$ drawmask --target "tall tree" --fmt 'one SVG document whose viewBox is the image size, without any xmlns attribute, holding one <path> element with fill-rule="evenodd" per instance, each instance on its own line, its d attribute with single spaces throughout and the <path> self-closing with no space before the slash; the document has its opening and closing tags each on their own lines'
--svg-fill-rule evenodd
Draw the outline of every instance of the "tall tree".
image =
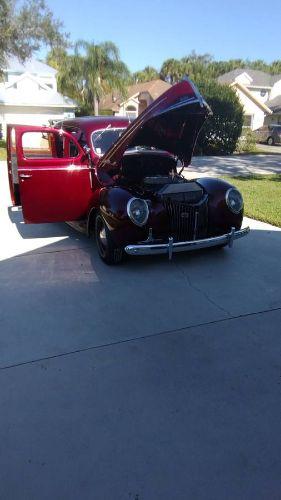
<svg viewBox="0 0 281 500">
<path fill-rule="evenodd" d="M 31 56 L 33 52 L 39 49 L 42 44 L 52 47 L 66 45 L 67 41 L 67 36 L 62 29 L 62 23 L 54 17 L 44 0 L 26 0 L 20 3 L 16 0 L 0 0 L 0 67 L 4 68 L 7 57 L 12 55 L 17 56 L 21 61 Z"/>
<path fill-rule="evenodd" d="M 58 69 L 58 82 L 60 91 L 76 99 L 82 106 L 85 111 L 97 115 L 99 111 L 99 103 L 102 97 L 106 94 L 115 91 L 125 97 L 127 90 L 127 86 L 130 74 L 126 66 L 120 59 L 119 51 L 115 44 L 107 41 L 100 44 L 96 44 L 83 41 L 76 42 L 74 54 L 69 55 L 63 50 L 53 50 L 48 56 L 47 61 Z"/>
<path fill-rule="evenodd" d="M 179 81 L 184 75 L 184 69 L 182 64 L 181 61 L 173 58 L 172 58 L 165 60 L 160 70 L 160 74 L 162 79 L 167 81 L 172 84 L 173 84 Z"/>
<path fill-rule="evenodd" d="M 192 80 L 201 81 L 207 78 L 207 77 L 211 77 L 209 69 L 213 58 L 210 54 L 206 53 L 206 54 L 199 55 L 193 50 L 188 56 L 184 57 L 180 60 L 183 73 L 189 76 Z"/>
<path fill-rule="evenodd" d="M 184 75 L 187 75 L 196 82 L 208 81 L 214 79 L 223 74 L 238 68 L 250 68 L 274 74 L 281 73 L 281 60 L 274 61 L 270 64 L 262 60 L 254 60 L 232 59 L 224 61 L 215 61 L 210 54 L 197 54 L 194 50 L 190 54 L 180 59 L 168 59 L 163 62 L 160 72 L 161 78 L 168 81 L 173 84 L 182 79 Z"/>
<path fill-rule="evenodd" d="M 159 74 L 157 70 L 153 67 L 149 66 L 146 66 L 143 70 L 135 72 L 132 76 L 132 79 L 134 83 L 140 83 L 147 82 L 153 80 L 158 79 L 160 75 Z"/>
<path fill-rule="evenodd" d="M 82 67 L 84 63 L 83 57 L 78 54 L 71 54 L 70 56 L 64 48 L 53 48 L 48 54 L 46 60 L 47 63 L 58 71 L 57 78 L 58 90 L 62 93 L 76 100 L 78 103 L 82 103 L 83 81 Z"/>
<path fill-rule="evenodd" d="M 273 61 L 270 65 L 270 72 L 273 74 L 281 74 L 281 60 L 277 60 Z"/>
</svg>

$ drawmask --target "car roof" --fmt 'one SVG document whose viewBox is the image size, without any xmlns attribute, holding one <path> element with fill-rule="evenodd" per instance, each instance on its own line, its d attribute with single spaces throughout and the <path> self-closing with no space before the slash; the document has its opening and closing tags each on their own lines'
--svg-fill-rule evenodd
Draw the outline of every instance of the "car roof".
<svg viewBox="0 0 281 500">
<path fill-rule="evenodd" d="M 115 127 L 126 127 L 129 125 L 130 121 L 128 117 L 123 116 L 105 115 L 100 116 L 90 116 L 78 117 L 70 119 L 61 120 L 55 123 L 55 128 L 62 126 L 72 128 L 80 128 L 84 130 L 90 131 L 98 129 L 106 128 L 109 124 Z"/>
</svg>

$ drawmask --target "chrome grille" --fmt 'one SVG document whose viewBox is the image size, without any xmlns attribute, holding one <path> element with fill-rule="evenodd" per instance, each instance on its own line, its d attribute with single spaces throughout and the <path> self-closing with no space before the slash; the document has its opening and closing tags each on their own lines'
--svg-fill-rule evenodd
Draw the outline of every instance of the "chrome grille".
<svg viewBox="0 0 281 500">
<path fill-rule="evenodd" d="M 188 241 L 206 237 L 207 235 L 208 214 L 207 207 L 207 196 L 205 196 L 200 203 L 192 205 L 182 202 L 176 201 L 171 198 L 162 199 L 168 214 L 169 222 L 169 234 L 173 237 L 175 241 Z"/>
</svg>

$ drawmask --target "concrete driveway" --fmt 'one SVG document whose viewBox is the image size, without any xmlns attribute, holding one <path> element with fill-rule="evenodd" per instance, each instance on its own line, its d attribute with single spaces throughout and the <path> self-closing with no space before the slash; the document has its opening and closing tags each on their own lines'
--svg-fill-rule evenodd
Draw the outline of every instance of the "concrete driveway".
<svg viewBox="0 0 281 500">
<path fill-rule="evenodd" d="M 0 399 L 0 498 L 7 500 L 78 500 L 113 500 L 251 499 L 280 499 L 281 485 L 281 326 L 281 230 L 251 220 L 252 233 L 229 250 L 214 250 L 178 256 L 170 263 L 165 257 L 131 259 L 124 266 L 108 268 L 100 261 L 91 242 L 64 224 L 23 226 L 20 212 L 10 210 L 4 164 L 0 168 Z"/>
<path fill-rule="evenodd" d="M 189 175 L 191 173 L 195 175 L 213 175 L 217 176 L 224 175 L 238 175 L 261 174 L 281 174 L 281 154 L 257 154 L 255 155 L 236 155 L 221 157 L 210 156 L 208 157 L 193 157 L 191 165 L 184 171 Z M 272 146 L 280 150 L 279 146 Z"/>
<path fill-rule="evenodd" d="M 281 154 L 281 144 L 273 145 L 272 146 L 262 143 L 257 143 L 256 146 L 257 150 L 265 152 L 268 154 L 268 153 L 275 154 Z"/>
</svg>

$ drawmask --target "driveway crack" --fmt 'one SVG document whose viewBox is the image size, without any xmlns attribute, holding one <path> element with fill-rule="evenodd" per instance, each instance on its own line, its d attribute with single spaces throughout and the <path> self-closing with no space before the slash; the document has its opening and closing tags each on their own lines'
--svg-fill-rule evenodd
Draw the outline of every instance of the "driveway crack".
<svg viewBox="0 0 281 500">
<path fill-rule="evenodd" d="M 211 325 L 223 323 L 227 321 L 233 321 L 237 320 L 274 312 L 281 311 L 280 307 L 248 313 L 235 316 L 235 315 L 230 318 L 223 318 L 199 324 L 189 325 L 173 330 L 166 330 L 150 334 L 146 334 L 139 337 L 133 337 L 121 340 L 110 342 L 106 344 L 100 344 L 72 350 L 51 355 L 19 362 L 8 365 L 0 366 L 0 372 L 6 370 L 45 361 L 61 358 L 78 354 L 89 351 L 98 350 L 118 345 L 127 344 L 134 342 L 139 342 L 147 339 L 159 337 L 163 335 L 166 335 L 178 333 L 184 333 L 191 330 L 202 327 L 207 327 Z"/>
<path fill-rule="evenodd" d="M 184 277 L 188 283 L 189 287 L 203 295 L 206 300 L 211 304 L 213 305 L 226 314 L 227 314 L 227 316 L 231 318 L 233 316 L 230 311 L 229 311 L 223 307 L 211 298 L 207 292 L 203 290 L 198 286 L 192 283 L 191 279 L 187 272 L 185 270 L 181 265 L 174 261 L 173 262 L 178 269 Z"/>
</svg>

